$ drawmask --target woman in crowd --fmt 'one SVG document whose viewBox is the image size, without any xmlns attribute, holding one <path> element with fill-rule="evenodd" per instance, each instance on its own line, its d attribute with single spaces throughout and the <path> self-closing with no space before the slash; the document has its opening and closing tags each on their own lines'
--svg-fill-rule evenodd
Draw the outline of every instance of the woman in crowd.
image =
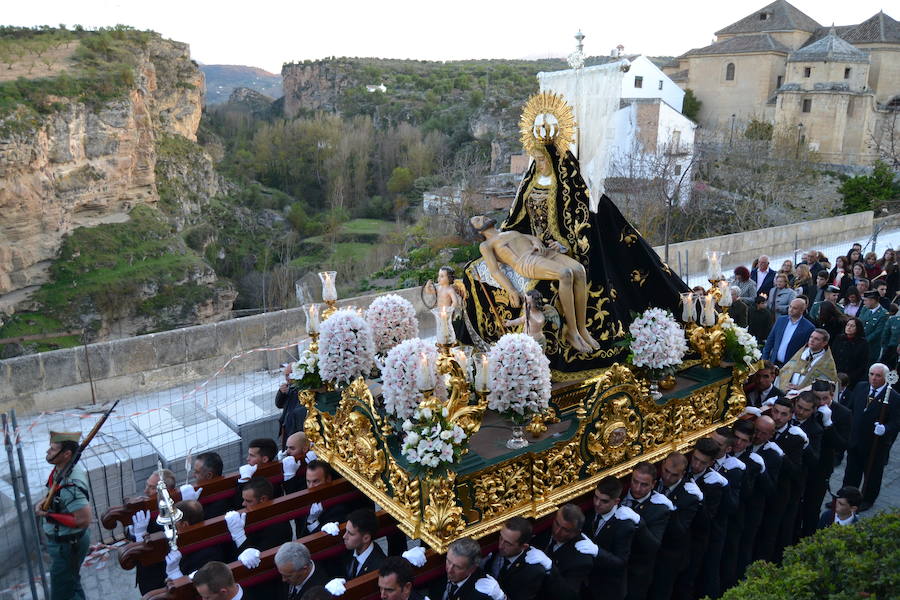
<svg viewBox="0 0 900 600">
<path fill-rule="evenodd" d="M 876 253 L 870 251 L 865 256 L 865 260 L 864 265 L 867 278 L 873 279 L 882 273 L 883 269 L 878 263 L 878 261 Z"/>
<path fill-rule="evenodd" d="M 864 264 L 860 262 L 852 264 L 850 274 L 845 276 L 842 281 L 842 296 L 845 297 L 847 296 L 851 287 L 856 289 L 859 280 L 866 278 L 866 272 Z"/>
<path fill-rule="evenodd" d="M 845 299 L 842 302 L 842 307 L 845 315 L 855 317 L 861 308 L 861 303 L 859 291 L 854 285 L 848 288 Z"/>
<path fill-rule="evenodd" d="M 732 285 L 740 289 L 739 299 L 744 301 L 749 305 L 753 304 L 757 289 L 756 283 L 750 279 L 750 272 L 745 266 L 739 266 L 734 269 L 734 275 L 732 281 Z"/>
<path fill-rule="evenodd" d="M 855 248 L 851 248 L 847 255 L 847 265 L 851 265 L 857 262 L 862 262 L 862 256 L 861 251 Z"/>
<path fill-rule="evenodd" d="M 811 275 L 810 267 L 806 264 L 799 264 L 795 269 L 795 278 L 792 287 L 798 295 L 804 295 L 810 298 L 815 298 L 816 294 L 816 286 Z"/>
<path fill-rule="evenodd" d="M 835 340 L 844 332 L 845 317 L 838 307 L 830 302 L 823 302 L 820 306 L 818 316 L 815 322 L 816 326 L 826 330 L 829 334 L 831 340 Z"/>
<path fill-rule="evenodd" d="M 842 256 L 837 256 L 834 267 L 831 271 L 829 280 L 831 284 L 841 288 L 842 281 L 846 276 L 847 268 L 846 257 Z"/>
<path fill-rule="evenodd" d="M 848 318 L 843 331 L 831 345 L 832 353 L 837 371 L 847 374 L 849 381 L 848 385 L 851 387 L 866 378 L 868 366 L 869 346 L 864 334 L 864 325 L 856 316 Z"/>
<path fill-rule="evenodd" d="M 778 316 L 787 314 L 788 306 L 792 300 L 796 299 L 796 292 L 788 286 L 788 277 L 784 272 L 779 272 L 774 279 L 774 287 L 770 290 L 767 307 Z"/>
<path fill-rule="evenodd" d="M 896 260 L 895 251 L 891 248 L 887 248 L 884 252 L 882 258 L 878 260 L 878 264 L 884 269 L 890 264 L 895 264 Z"/>
<path fill-rule="evenodd" d="M 782 273 L 786 275 L 788 279 L 788 286 L 792 285 L 794 280 L 794 266 L 792 260 L 786 259 L 777 273 Z"/>
</svg>

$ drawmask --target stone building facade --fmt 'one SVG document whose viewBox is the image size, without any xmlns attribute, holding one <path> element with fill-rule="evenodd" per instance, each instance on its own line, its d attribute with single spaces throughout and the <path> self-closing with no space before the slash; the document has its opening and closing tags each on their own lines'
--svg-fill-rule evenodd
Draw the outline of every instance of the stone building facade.
<svg viewBox="0 0 900 600">
<path fill-rule="evenodd" d="M 712 45 L 687 51 L 662 69 L 683 89 L 690 89 L 702 103 L 699 119 L 705 128 L 726 131 L 740 129 L 753 119 L 774 124 L 776 135 L 793 138 L 817 152 L 823 162 L 869 164 L 878 157 L 878 144 L 885 135 L 896 135 L 896 111 L 900 111 L 900 24 L 882 11 L 858 25 L 825 27 L 784 0 L 777 1 L 716 32 L 716 40 Z"/>
</svg>

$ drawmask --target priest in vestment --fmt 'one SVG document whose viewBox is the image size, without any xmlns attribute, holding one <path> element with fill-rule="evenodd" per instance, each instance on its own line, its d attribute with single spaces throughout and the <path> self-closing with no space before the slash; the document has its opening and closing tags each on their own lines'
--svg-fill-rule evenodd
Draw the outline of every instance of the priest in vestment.
<svg viewBox="0 0 900 600">
<path fill-rule="evenodd" d="M 824 379 L 834 383 L 838 381 L 835 363 L 830 348 L 828 347 L 829 335 L 824 329 L 815 329 L 811 334 L 806 345 L 798 350 L 782 368 L 776 381 L 776 386 L 785 391 L 799 390 L 809 386 L 817 379 Z"/>
</svg>

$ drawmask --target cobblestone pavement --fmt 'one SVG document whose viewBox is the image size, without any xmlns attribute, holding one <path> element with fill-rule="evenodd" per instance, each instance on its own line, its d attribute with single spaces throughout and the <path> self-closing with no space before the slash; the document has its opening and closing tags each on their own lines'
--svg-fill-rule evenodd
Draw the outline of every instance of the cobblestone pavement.
<svg viewBox="0 0 900 600">
<path fill-rule="evenodd" d="M 137 600 L 141 597 L 135 585 L 134 572 L 123 570 L 119 565 L 115 552 L 111 551 L 106 560 L 91 566 L 86 566 L 81 569 L 82 579 L 88 600 Z M 879 497 L 873 508 L 861 515 L 863 519 L 885 510 L 900 507 L 900 444 L 895 444 L 891 455 L 891 459 L 885 470 L 882 489 Z M 26 568 L 23 564 L 10 572 L 0 576 L 0 600 L 32 600 Z M 831 480 L 831 490 L 836 492 L 840 488 L 844 469 L 844 463 L 836 469 Z M 38 583 L 38 599 L 44 599 Z"/>
</svg>

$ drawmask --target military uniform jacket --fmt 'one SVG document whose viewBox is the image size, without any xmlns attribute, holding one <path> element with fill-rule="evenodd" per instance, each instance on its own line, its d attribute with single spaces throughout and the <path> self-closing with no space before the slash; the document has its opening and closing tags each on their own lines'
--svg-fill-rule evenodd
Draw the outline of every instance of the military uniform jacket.
<svg viewBox="0 0 900 600">
<path fill-rule="evenodd" d="M 888 319 L 888 312 L 879 304 L 874 310 L 864 307 L 860 309 L 857 316 L 863 322 L 865 331 L 865 336 L 869 344 L 869 356 L 871 363 L 878 359 L 882 345 L 882 339 L 886 323 Z"/>
<path fill-rule="evenodd" d="M 810 319 L 817 323 L 820 311 L 823 304 L 827 300 L 819 300 L 814 303 L 811 308 L 809 312 Z M 843 307 L 837 304 L 833 303 L 840 313 L 843 314 Z"/>
<path fill-rule="evenodd" d="M 503 558 L 496 552 L 489 555 L 484 566 L 484 571 L 495 577 L 509 600 L 533 600 L 540 597 L 541 589 L 547 574 L 543 567 L 539 564 L 528 564 L 524 558 L 528 550 L 526 549 L 504 570 L 494 575 L 500 567 L 497 563 Z"/>
<path fill-rule="evenodd" d="M 72 513 L 88 505 L 89 501 L 89 485 L 86 472 L 81 466 L 75 465 L 69 476 L 63 480 L 49 512 L 64 513 Z M 72 528 L 48 520 L 43 518 L 43 530 L 46 535 L 55 537 L 72 535 L 84 531 L 84 529 Z M 47 483 L 48 491 L 52 486 L 56 468 L 54 468 L 49 477 Z"/>
<path fill-rule="evenodd" d="M 881 344 L 884 351 L 889 351 L 896 348 L 900 342 L 900 313 L 889 317 L 886 321 L 882 337 Z"/>
</svg>

